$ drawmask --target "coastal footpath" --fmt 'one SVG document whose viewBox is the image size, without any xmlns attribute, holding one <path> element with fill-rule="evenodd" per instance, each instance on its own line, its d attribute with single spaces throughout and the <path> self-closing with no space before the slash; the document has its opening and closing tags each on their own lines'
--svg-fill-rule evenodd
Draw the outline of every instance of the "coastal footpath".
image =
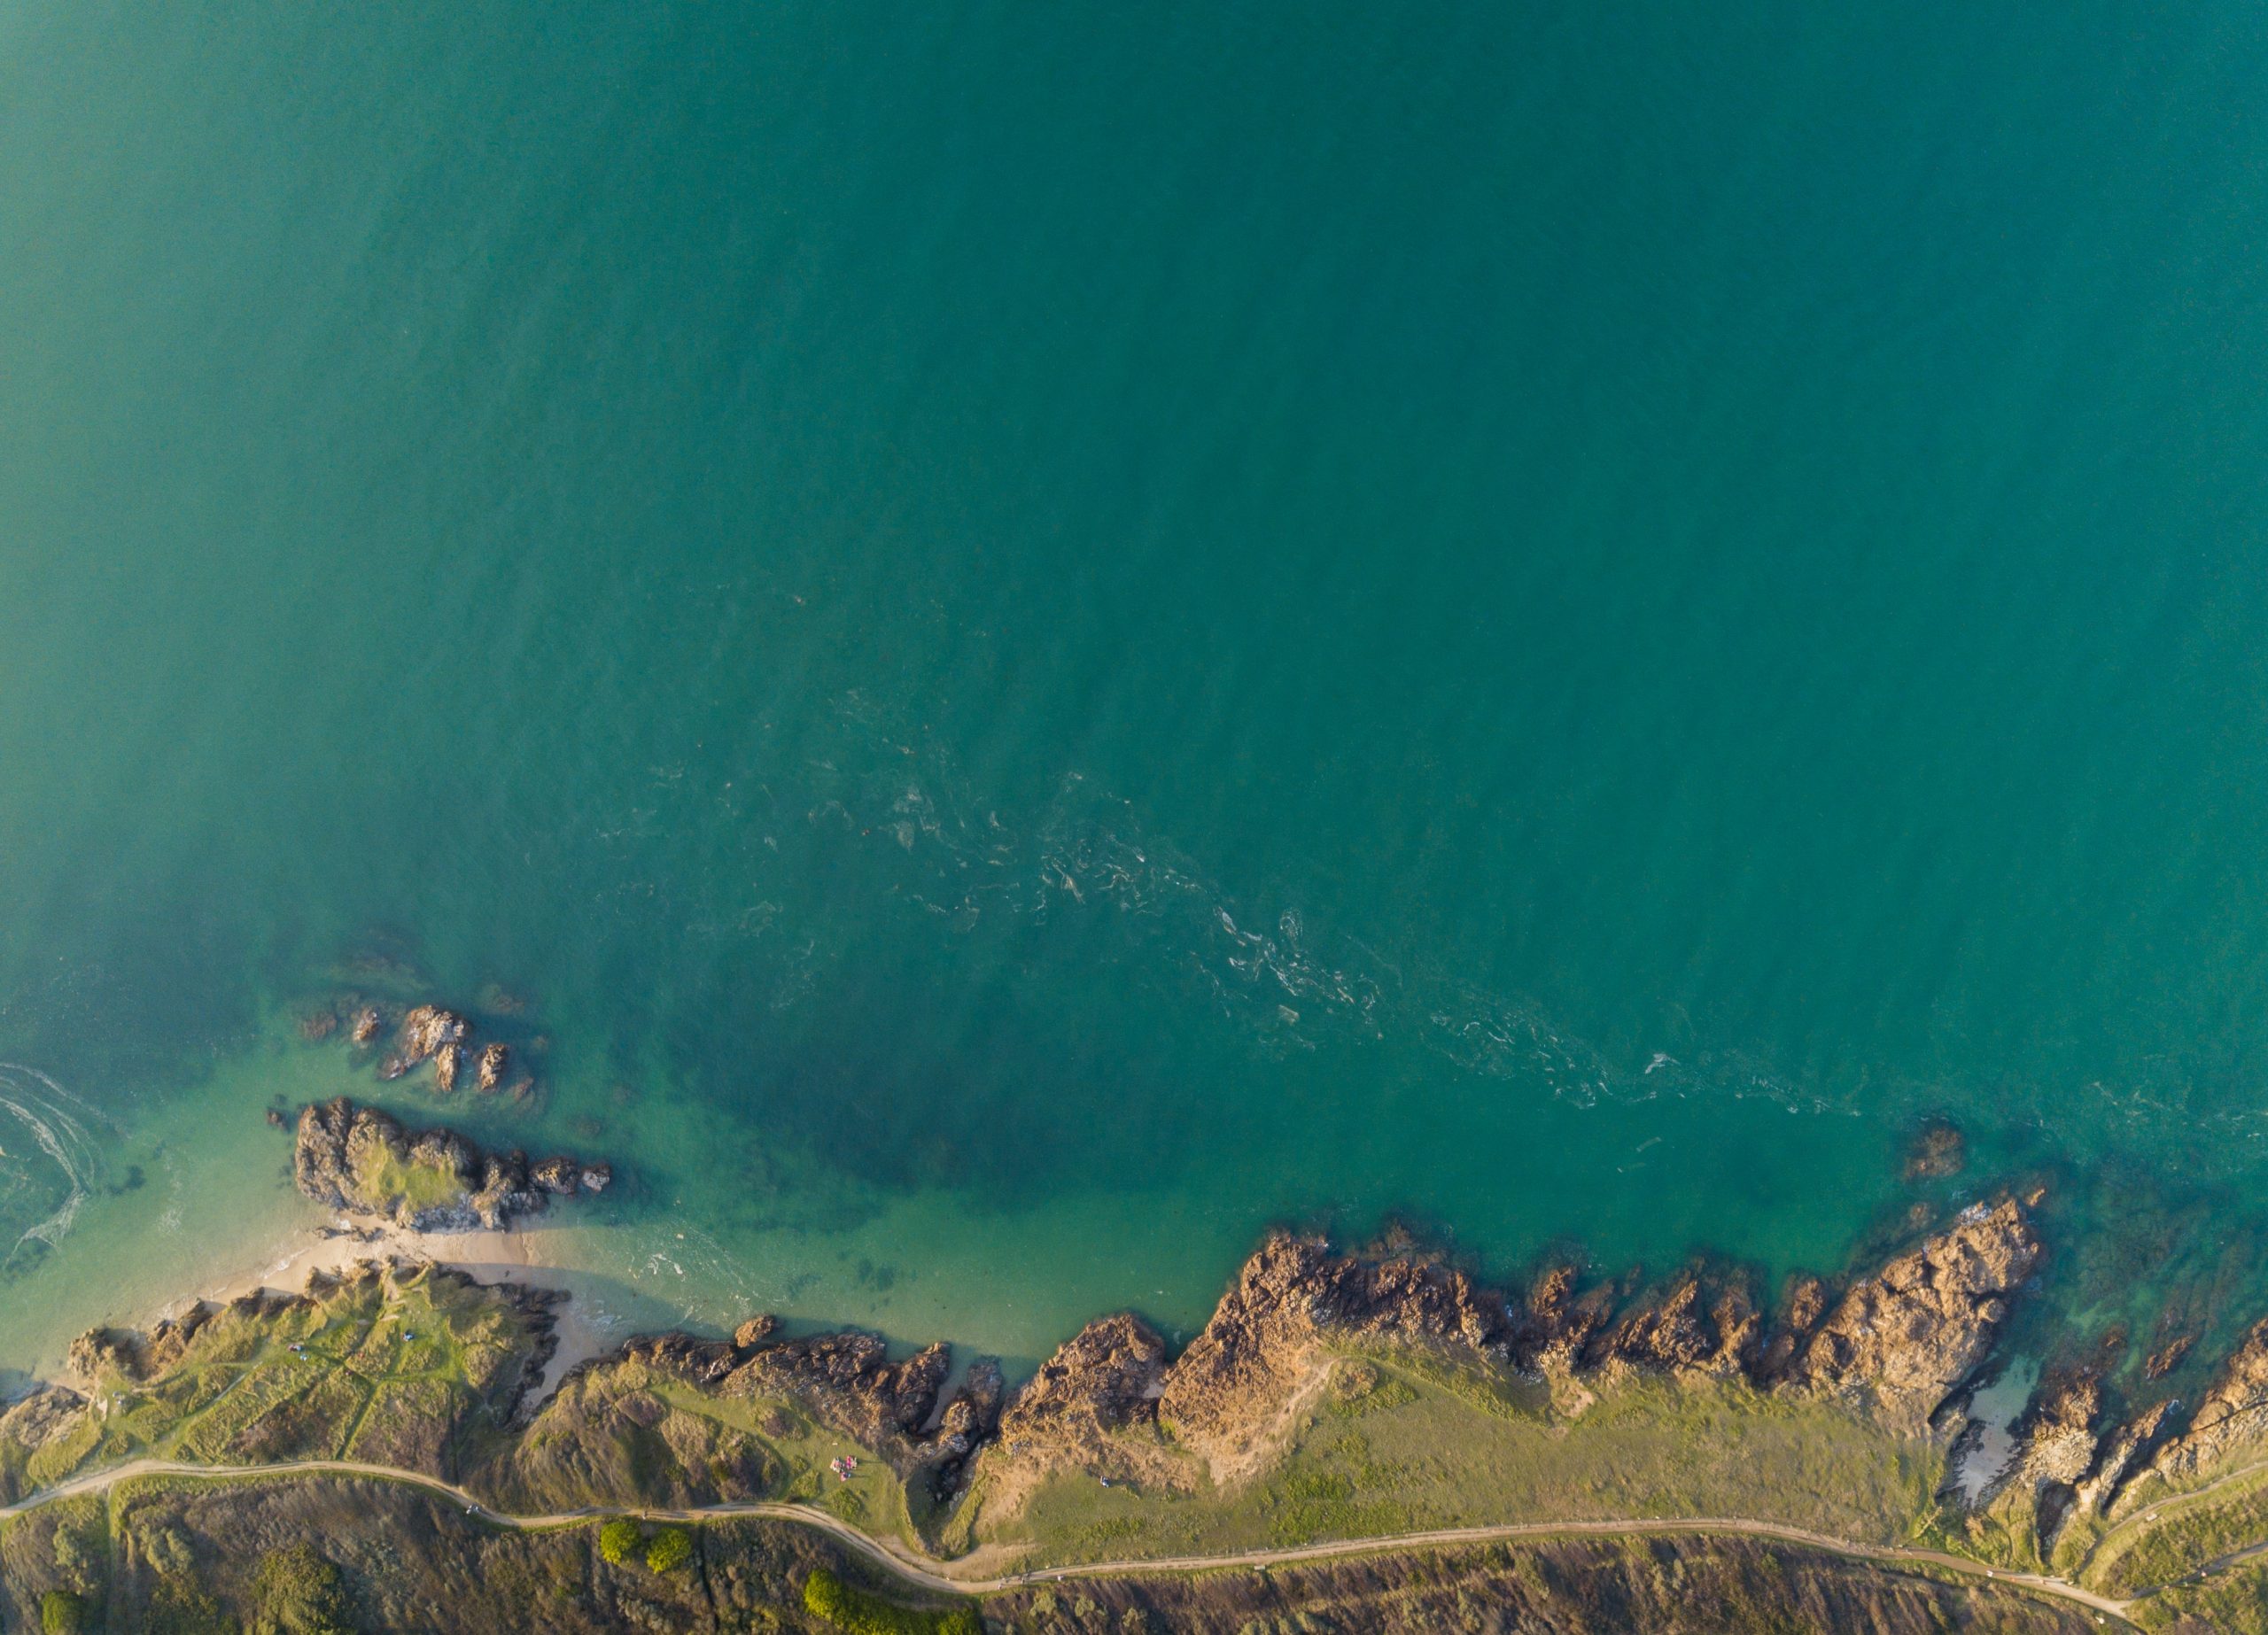
<svg viewBox="0 0 2268 1635">
<path fill-rule="evenodd" d="M 1097 1319 L 1014 1388 L 996 1363 L 853 1331 L 793 1334 L 759 1313 L 729 1336 L 648 1335 L 546 1381 L 563 1298 L 406 1258 L 372 1259 L 135 1331 L 95 1330 L 73 1346 L 70 1379 L 36 1389 L 0 1413 L 0 1619 L 7 1629 L 2264 1629 L 2268 1616 L 2268 1322 L 2219 1360 L 2176 1359 L 2209 1382 L 2192 1402 L 2147 1392 L 2171 1367 L 2053 1364 L 1997 1422 L 1977 1405 L 2012 1368 L 2011 1325 L 2049 1255 L 2034 1190 L 1980 1197 L 1841 1278 L 1798 1277 L 1765 1302 L 1741 1269 L 1699 1259 L 1653 1281 L 1546 1264 L 1522 1290 L 1492 1289 L 1443 1253 L 1408 1238 L 1346 1249 L 1296 1232 L 1268 1236 L 1178 1355 L 1136 1313 Z M 499 1154 L 338 1101 L 300 1112 L 294 1171 L 307 1195 L 353 1217 L 403 1227 L 495 1221 L 591 1190 L 601 1163 Z"/>
</svg>

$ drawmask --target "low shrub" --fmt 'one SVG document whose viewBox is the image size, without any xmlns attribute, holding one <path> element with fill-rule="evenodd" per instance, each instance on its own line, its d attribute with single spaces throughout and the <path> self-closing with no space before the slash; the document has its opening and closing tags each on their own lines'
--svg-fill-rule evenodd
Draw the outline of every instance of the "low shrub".
<svg viewBox="0 0 2268 1635">
<path fill-rule="evenodd" d="M 610 1565 L 620 1565 L 641 1545 L 644 1531 L 638 1523 L 629 1518 L 617 1518 L 609 1522 L 602 1528 L 599 1538 L 599 1549 L 602 1559 Z"/>
<path fill-rule="evenodd" d="M 823 1568 L 813 1570 L 804 1584 L 804 1608 L 849 1635 L 983 1635 L 982 1620 L 973 1604 L 941 1610 L 906 1607 L 844 1584 L 836 1573 Z"/>
</svg>

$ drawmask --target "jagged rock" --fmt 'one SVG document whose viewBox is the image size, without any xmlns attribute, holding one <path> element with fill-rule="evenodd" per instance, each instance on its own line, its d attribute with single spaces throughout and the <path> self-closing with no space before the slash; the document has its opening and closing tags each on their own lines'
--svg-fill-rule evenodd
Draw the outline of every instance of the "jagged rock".
<svg viewBox="0 0 2268 1635">
<path fill-rule="evenodd" d="M 582 1177 L 582 1166 L 571 1158 L 555 1156 L 540 1160 L 532 1168 L 531 1176 L 535 1185 L 546 1192 L 557 1196 L 571 1195 L 580 1188 Z"/>
<path fill-rule="evenodd" d="M 1577 1293 L 1580 1272 L 1573 1265 L 1557 1264 L 1544 1268 L 1533 1282 L 1523 1312 L 1514 1320 L 1512 1339 L 1515 1352 L 1526 1367 L 1553 1373 L 1573 1370 L 1594 1337 L 1609 1323 L 1620 1298 L 1618 1287 L 1610 1282 Z"/>
<path fill-rule="evenodd" d="M 466 1019 L 435 1005 L 420 1005 L 411 1010 L 405 1018 L 402 1031 L 402 1050 L 416 1061 L 433 1056 L 445 1045 L 463 1041 L 470 1030 Z"/>
<path fill-rule="evenodd" d="M 86 1398 L 59 1384 L 40 1388 L 0 1410 L 0 1438 L 34 1451 L 70 1432 L 87 1406 Z"/>
<path fill-rule="evenodd" d="M 594 1192 L 603 1191 L 614 1178 L 610 1164 L 601 1162 L 583 1166 L 581 1183 L 586 1189 Z"/>
<path fill-rule="evenodd" d="M 423 1061 L 439 1058 L 445 1050 L 461 1046 L 470 1032 L 470 1024 L 462 1017 L 439 1007 L 428 1004 L 414 1007 L 404 1018 L 397 1049 L 380 1069 L 381 1079 L 395 1080 Z M 443 1089 L 453 1087 L 456 1065 L 462 1053 L 460 1047 L 445 1066 L 436 1068 L 448 1075 Z"/>
<path fill-rule="evenodd" d="M 949 1347 L 936 1343 L 902 1362 L 889 1363 L 883 1340 L 866 1333 L 844 1331 L 784 1342 L 759 1349 L 735 1367 L 725 1389 L 739 1395 L 783 1394 L 803 1400 L 852 1437 L 875 1448 L 886 1449 L 914 1437 L 928 1422 L 950 1368 Z"/>
<path fill-rule="evenodd" d="M 509 1046 L 500 1042 L 488 1043 L 478 1055 L 476 1087 L 479 1092 L 493 1093 L 501 1086 L 509 1058 Z"/>
<path fill-rule="evenodd" d="M 181 1317 L 160 1320 L 146 1334 L 105 1327 L 88 1330 L 72 1341 L 66 1354 L 66 1368 L 75 1376 L 90 1383 L 113 1373 L 136 1382 L 170 1368 L 186 1352 L 188 1344 L 210 1315 L 205 1306 L 193 1306 Z"/>
<path fill-rule="evenodd" d="M 1187 1444 L 1218 1463 L 1249 1453 L 1276 1423 L 1313 1371 L 1319 1341 L 1371 1340 L 1502 1351 L 1512 1334 L 1503 1301 L 1481 1290 L 1460 1270 L 1406 1257 L 1377 1262 L 1332 1254 L 1322 1239 L 1277 1233 L 1252 1257 L 1202 1332 L 1167 1374 L 1158 1412 Z"/>
<path fill-rule="evenodd" d="M 1762 1326 L 1744 1276 L 1696 1266 L 1680 1274 L 1668 1286 L 1642 1301 L 1590 1339 L 1582 1352 L 1583 1367 L 1594 1370 L 1635 1368 L 1675 1375 L 1740 1373 L 1757 1348 Z"/>
<path fill-rule="evenodd" d="M 973 1459 L 995 1433 L 1000 1417 L 1005 1390 L 1004 1377 L 997 1360 L 985 1358 L 973 1363 L 959 1389 L 944 1405 L 932 1442 L 934 1461 L 929 1479 L 932 1494 L 948 1499 L 963 1487 Z"/>
<path fill-rule="evenodd" d="M 780 1326 L 779 1318 L 770 1313 L 758 1313 L 744 1321 L 734 1330 L 733 1340 L 734 1346 L 742 1352 L 751 1352 L 769 1340 L 777 1333 Z"/>
<path fill-rule="evenodd" d="M 454 1092 L 462 1064 L 462 1048 L 459 1043 L 450 1042 L 443 1045 L 434 1053 L 434 1060 L 437 1087 L 442 1093 Z"/>
<path fill-rule="evenodd" d="M 2226 1360 L 2213 1384 L 2199 1400 L 2184 1432 L 2162 1448 L 2149 1468 L 2151 1472 L 2175 1483 L 2195 1476 L 2241 1448 L 2256 1445 L 2268 1433 L 2268 1318 L 2255 1325 Z"/>
<path fill-rule="evenodd" d="M 2179 1404 L 2171 1401 L 2156 1404 L 2140 1416 L 2103 1438 L 2093 1468 L 2075 1484 L 2074 1510 L 2099 1515 L 2107 1514 L 2130 1483 L 2148 1468 L 2160 1450 L 2178 1430 L 2183 1420 Z"/>
<path fill-rule="evenodd" d="M 1019 1391 L 999 1417 L 1003 1437 L 1017 1441 L 1044 1438 L 1088 1445 L 1138 1420 L 1154 1418 L 1165 1367 L 1165 1342 L 1146 1321 L 1130 1313 L 1120 1313 L 1091 1321 L 1045 1361 L 1034 1377 Z"/>
<path fill-rule="evenodd" d="M 2041 1247 L 2021 1205 L 2011 1197 L 1991 1208 L 1980 1205 L 1965 1211 L 1951 1228 L 1852 1285 L 1797 1349 L 1788 1366 L 1787 1381 L 1796 1387 L 1864 1395 L 1892 1424 L 1917 1427 L 1927 1421 L 1949 1393 L 1984 1357 L 2008 1312 L 2009 1300 L 2039 1263 Z"/>
<path fill-rule="evenodd" d="M 2040 1384 L 2013 1430 L 2017 1451 L 2010 1467 L 2011 1483 L 2035 1481 L 2077 1484 L 2093 1467 L 2098 1445 L 2094 1427 L 2103 1404 L 2101 1382 L 2092 1372 L 2081 1371 L 2051 1377 Z"/>
<path fill-rule="evenodd" d="M 714 1387 L 730 1375 L 743 1360 L 734 1345 L 722 1342 L 699 1339 L 683 1334 L 674 1333 L 635 1337 L 625 1344 L 624 1354 L 674 1378 L 694 1384 Z"/>
<path fill-rule="evenodd" d="M 107 1328 L 97 1328 L 85 1332 L 72 1340 L 66 1353 L 66 1367 L 74 1376 L 92 1383 L 113 1373 L 136 1380 L 142 1375 L 137 1337 L 128 1331 Z"/>
<path fill-rule="evenodd" d="M 367 1045 L 376 1039 L 383 1026 L 381 1012 L 375 1006 L 365 1006 L 357 1011 L 349 1031 L 350 1041 L 357 1046 Z"/>
<path fill-rule="evenodd" d="M 532 1188 L 524 1157 L 518 1153 L 485 1154 L 462 1135 L 443 1128 L 412 1135 L 387 1113 L 340 1098 L 302 1111 L 294 1156 L 295 1180 L 302 1193 L 321 1205 L 353 1213 L 384 1216 L 409 1229 L 425 1231 L 500 1228 L 515 1215 L 541 1208 L 547 1192 L 575 1190 L 573 1179 L 561 1188 Z M 546 1160 L 578 1170 L 571 1159 Z"/>
</svg>

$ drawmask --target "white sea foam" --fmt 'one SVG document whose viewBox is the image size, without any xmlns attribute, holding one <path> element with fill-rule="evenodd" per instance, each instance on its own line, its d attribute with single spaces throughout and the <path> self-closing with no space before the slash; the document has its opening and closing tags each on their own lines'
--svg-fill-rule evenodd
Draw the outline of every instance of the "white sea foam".
<svg viewBox="0 0 2268 1635">
<path fill-rule="evenodd" d="M 89 1122 L 101 1122 L 101 1116 L 44 1073 L 24 1065 L 0 1062 L 0 1111 L 16 1119 L 59 1172 L 67 1189 L 65 1198 L 56 1209 L 22 1231 L 5 1259 L 12 1261 L 27 1242 L 37 1240 L 53 1247 L 69 1232 L 99 1173 L 99 1151 L 87 1127 Z"/>
</svg>

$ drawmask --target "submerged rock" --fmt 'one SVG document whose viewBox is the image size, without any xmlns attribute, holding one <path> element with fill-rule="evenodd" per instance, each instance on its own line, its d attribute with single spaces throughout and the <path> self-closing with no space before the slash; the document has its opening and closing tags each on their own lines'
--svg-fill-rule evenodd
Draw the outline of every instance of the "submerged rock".
<svg viewBox="0 0 2268 1635">
<path fill-rule="evenodd" d="M 378 1010 L 373 1006 L 365 1006 L 356 1012 L 349 1031 L 350 1041 L 357 1046 L 366 1045 L 375 1041 L 383 1026 L 383 1019 Z"/>
<path fill-rule="evenodd" d="M 1966 1165 L 1966 1139 L 1958 1126 L 1940 1117 L 1926 1120 L 1909 1142 L 1902 1172 L 1907 1182 L 1947 1178 L 1959 1174 Z"/>
</svg>

